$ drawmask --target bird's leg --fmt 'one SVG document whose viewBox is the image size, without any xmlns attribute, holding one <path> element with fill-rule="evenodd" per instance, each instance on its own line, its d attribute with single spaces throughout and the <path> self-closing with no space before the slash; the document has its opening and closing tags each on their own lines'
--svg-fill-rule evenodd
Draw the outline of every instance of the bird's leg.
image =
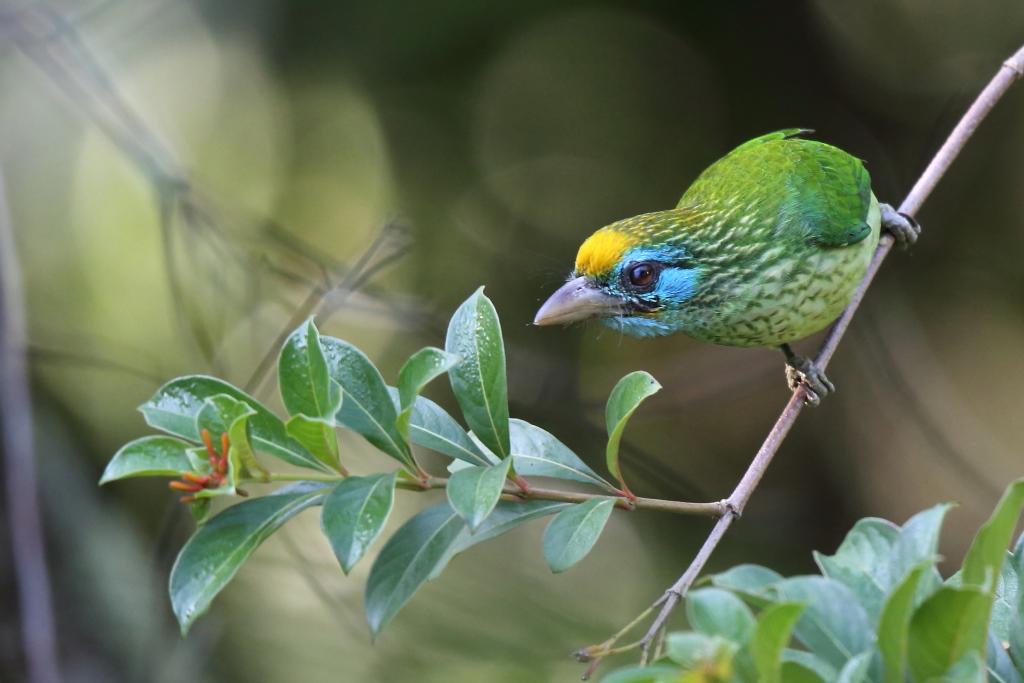
<svg viewBox="0 0 1024 683">
<path fill-rule="evenodd" d="M 881 226 L 892 234 L 896 243 L 901 249 L 905 249 L 916 242 L 921 230 L 920 226 L 912 216 L 898 212 L 891 205 L 880 203 Z"/>
<path fill-rule="evenodd" d="M 786 355 L 786 374 L 790 389 L 794 391 L 802 385 L 807 391 L 806 404 L 814 406 L 818 405 L 822 396 L 835 392 L 835 386 L 826 376 L 824 372 L 809 358 L 794 353 L 788 344 L 783 344 L 778 348 Z"/>
</svg>

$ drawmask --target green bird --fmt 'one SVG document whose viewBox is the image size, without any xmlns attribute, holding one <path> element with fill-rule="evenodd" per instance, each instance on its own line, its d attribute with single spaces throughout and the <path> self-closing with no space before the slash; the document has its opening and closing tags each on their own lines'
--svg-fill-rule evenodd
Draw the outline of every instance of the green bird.
<svg viewBox="0 0 1024 683">
<path fill-rule="evenodd" d="M 593 318 L 630 335 L 642 337 L 680 332 L 702 341 L 736 347 L 776 346 L 785 354 L 790 388 L 803 384 L 808 390 L 808 403 L 815 404 L 835 387 L 811 360 L 793 353 L 788 344 L 825 328 L 849 304 L 868 267 L 884 226 L 902 247 L 915 242 L 920 229 L 914 220 L 876 201 L 868 172 L 858 159 L 828 144 L 796 137 L 807 129 L 786 129 L 744 143 L 705 170 L 687 190 L 675 208 L 622 220 L 598 230 L 581 245 L 571 278 L 546 301 L 536 314 L 535 325 L 549 325 Z"/>
</svg>

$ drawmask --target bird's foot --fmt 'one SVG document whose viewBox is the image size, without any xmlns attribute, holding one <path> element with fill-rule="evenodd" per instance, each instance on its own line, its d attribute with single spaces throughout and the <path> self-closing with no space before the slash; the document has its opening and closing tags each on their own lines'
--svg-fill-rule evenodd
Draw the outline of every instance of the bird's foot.
<svg viewBox="0 0 1024 683">
<path fill-rule="evenodd" d="M 801 387 L 805 388 L 806 392 L 805 405 L 818 406 L 822 397 L 835 391 L 835 386 L 826 376 L 824 372 L 809 358 L 795 354 L 787 356 L 786 374 L 789 387 L 794 391 Z"/>
<path fill-rule="evenodd" d="M 887 204 L 879 204 L 882 227 L 893 235 L 896 243 L 901 249 L 905 249 L 916 242 L 920 234 L 921 229 L 919 224 L 912 216 L 898 212 L 891 206 Z"/>
</svg>

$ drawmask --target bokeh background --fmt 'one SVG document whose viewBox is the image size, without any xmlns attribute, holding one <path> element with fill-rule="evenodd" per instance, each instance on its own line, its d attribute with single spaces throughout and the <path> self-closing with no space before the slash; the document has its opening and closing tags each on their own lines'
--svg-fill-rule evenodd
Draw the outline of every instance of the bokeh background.
<svg viewBox="0 0 1024 683">
<path fill-rule="evenodd" d="M 260 368 L 281 336 L 314 311 L 322 331 L 359 344 L 392 381 L 407 354 L 424 345 L 442 345 L 448 316 L 481 284 L 497 306 L 508 350 L 512 414 L 545 426 L 598 468 L 603 454 L 603 401 L 620 376 L 640 368 L 655 374 L 665 388 L 639 410 L 627 432 L 626 471 L 638 494 L 689 500 L 727 497 L 787 398 L 779 353 L 706 346 L 682 337 L 633 341 L 596 324 L 543 330 L 528 325 L 537 306 L 563 280 L 584 237 L 619 218 L 671 207 L 700 170 L 738 144 L 759 134 L 797 125 L 867 161 L 880 200 L 898 203 L 978 90 L 1024 40 L 1024 6 L 1017 0 L 708 2 L 188 0 L 0 2 L 0 150 L 27 293 L 39 465 L 63 672 L 69 681 L 571 681 L 583 672 L 568 653 L 609 636 L 656 597 L 682 570 L 711 526 L 707 520 L 617 513 L 593 554 L 572 570 L 553 577 L 540 556 L 541 521 L 466 552 L 414 598 L 374 644 L 361 615 L 367 560 L 345 578 L 319 533 L 315 511 L 303 513 L 257 552 L 186 639 L 178 636 L 164 588 L 170 564 L 193 526 L 163 481 L 133 480 L 97 488 L 103 465 L 121 444 L 150 432 L 134 408 L 177 374 L 210 373 L 245 386 L 276 406 L 273 376 Z M 748 508 L 710 563 L 713 571 L 741 562 L 764 563 L 788 574 L 812 571 L 811 549 L 832 552 L 854 520 L 870 514 L 899 522 L 937 502 L 955 500 L 940 550 L 955 562 L 1009 480 L 1024 474 L 1024 89 L 1019 86 L 993 111 L 919 216 L 926 232 L 918 245 L 888 261 L 829 371 L 840 392 L 801 417 Z M 0 555 L 0 680 L 20 679 L 17 615 L 5 518 Z M 391 466 L 357 437 L 342 435 L 344 459 L 358 473 Z M 391 528 L 434 499 L 408 493 L 397 504 Z M 440 381 L 426 393 L 450 407 L 450 390 Z"/>
</svg>

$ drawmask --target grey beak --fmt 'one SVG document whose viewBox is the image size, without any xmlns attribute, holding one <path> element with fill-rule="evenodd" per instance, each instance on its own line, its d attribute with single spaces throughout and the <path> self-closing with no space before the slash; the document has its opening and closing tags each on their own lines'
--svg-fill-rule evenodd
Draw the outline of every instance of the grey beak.
<svg viewBox="0 0 1024 683">
<path fill-rule="evenodd" d="M 548 325 L 564 323 L 598 317 L 622 315 L 625 302 L 622 298 L 602 292 L 593 281 L 586 277 L 578 277 L 568 282 L 551 295 L 538 311 L 534 321 L 534 325 Z"/>
</svg>

